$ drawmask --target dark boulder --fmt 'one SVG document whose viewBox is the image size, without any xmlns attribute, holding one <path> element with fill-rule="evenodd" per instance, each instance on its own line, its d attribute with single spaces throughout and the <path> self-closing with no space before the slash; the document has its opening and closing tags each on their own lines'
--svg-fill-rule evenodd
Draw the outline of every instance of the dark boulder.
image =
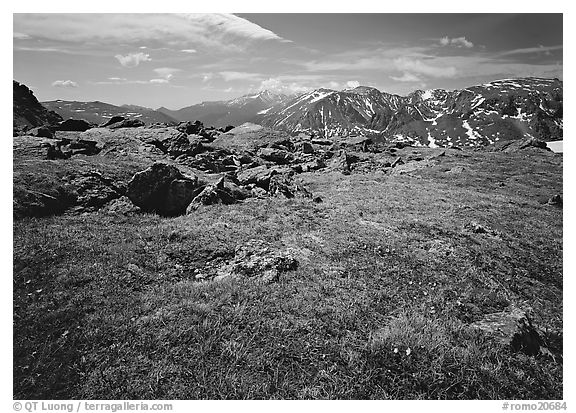
<svg viewBox="0 0 576 413">
<path fill-rule="evenodd" d="M 198 184 L 198 177 L 186 177 L 176 167 L 162 163 L 155 163 L 146 170 L 136 173 L 128 184 L 127 195 L 132 202 L 146 212 L 154 212 L 166 216 L 182 215 L 194 197 Z"/>
<path fill-rule="evenodd" d="M 101 127 L 106 127 L 119 122 L 126 120 L 126 118 L 122 116 L 113 116 L 107 121 L 98 126 Z"/>
<path fill-rule="evenodd" d="M 49 128 L 45 126 L 41 126 L 32 129 L 27 132 L 26 134 L 31 136 L 48 138 L 52 138 L 55 136 L 54 135 L 53 131 Z"/>
<path fill-rule="evenodd" d="M 74 131 L 83 132 L 94 127 L 94 125 L 82 119 L 67 119 L 59 124 L 57 127 L 57 130 L 64 131 Z"/>
<path fill-rule="evenodd" d="M 130 128 L 135 127 L 140 127 L 145 126 L 144 122 L 138 119 L 126 119 L 119 122 L 117 122 L 108 126 L 109 129 Z"/>
</svg>

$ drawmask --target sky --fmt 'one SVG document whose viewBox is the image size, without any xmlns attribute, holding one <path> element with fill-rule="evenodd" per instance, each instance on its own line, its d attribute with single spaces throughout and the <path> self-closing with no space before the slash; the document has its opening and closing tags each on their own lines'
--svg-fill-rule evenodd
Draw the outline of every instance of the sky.
<svg viewBox="0 0 576 413">
<path fill-rule="evenodd" d="M 264 89 L 285 93 L 296 93 L 323 87 L 339 90 L 360 85 L 371 86 L 386 92 L 405 95 L 417 89 L 443 88 L 455 89 L 504 78 L 531 76 L 563 79 L 563 14 L 285 14 L 51 14 L 13 14 L 13 78 L 31 88 L 40 101 L 55 100 L 102 101 L 114 104 L 132 104 L 155 108 L 162 106 L 177 109 L 205 101 L 227 100 Z"/>
</svg>

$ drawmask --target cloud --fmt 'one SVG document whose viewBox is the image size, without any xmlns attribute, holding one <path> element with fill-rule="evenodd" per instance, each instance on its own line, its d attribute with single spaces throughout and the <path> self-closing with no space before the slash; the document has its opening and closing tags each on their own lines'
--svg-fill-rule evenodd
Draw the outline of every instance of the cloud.
<svg viewBox="0 0 576 413">
<path fill-rule="evenodd" d="M 259 80 L 263 77 L 261 74 L 248 72 L 230 71 L 223 71 L 218 73 L 226 82 L 236 80 Z"/>
<path fill-rule="evenodd" d="M 205 83 L 213 79 L 214 75 L 213 73 L 205 73 L 203 74 L 202 75 L 202 82 Z"/>
<path fill-rule="evenodd" d="M 48 41 L 69 42 L 113 47 L 123 45 L 138 47 L 143 44 L 151 45 L 162 43 L 191 54 L 198 49 L 222 51 L 240 51 L 264 41 L 286 42 L 287 41 L 273 32 L 243 18 L 230 14 L 101 14 L 97 13 L 83 14 L 51 14 L 13 14 L 14 32 L 26 34 L 33 37 L 40 37 Z"/>
<path fill-rule="evenodd" d="M 461 47 L 470 48 L 474 47 L 474 44 L 466 39 L 464 36 L 456 38 L 450 38 L 446 36 L 442 38 L 441 38 L 439 42 L 440 46 L 446 46 L 453 45 L 457 47 Z"/>
<path fill-rule="evenodd" d="M 390 76 L 390 78 L 396 81 L 403 82 L 419 82 L 421 79 L 417 76 L 412 73 L 404 72 L 402 76 L 398 77 L 392 76 Z"/>
<path fill-rule="evenodd" d="M 551 51 L 564 49 L 562 45 L 550 46 L 545 46 L 541 45 L 536 47 L 516 49 L 500 53 L 499 56 L 506 56 L 511 55 L 526 54 L 543 53 L 549 55 Z"/>
<path fill-rule="evenodd" d="M 398 58 L 394 60 L 394 64 L 397 69 L 405 72 L 406 73 L 426 75 L 427 76 L 437 78 L 447 78 L 454 77 L 457 73 L 456 68 L 451 66 L 434 66 L 423 62 L 422 60 L 406 58 Z"/>
<path fill-rule="evenodd" d="M 138 66 L 141 62 L 150 61 L 152 60 L 149 55 L 141 52 L 137 53 L 131 53 L 125 56 L 119 54 L 114 57 L 119 61 L 122 66 L 132 68 Z"/>
<path fill-rule="evenodd" d="M 170 80 L 173 78 L 174 74 L 181 71 L 181 69 L 166 67 L 160 67 L 162 68 L 158 68 L 154 69 L 154 72 L 163 79 Z"/>
<path fill-rule="evenodd" d="M 155 84 L 165 84 L 169 83 L 169 80 L 167 79 L 161 78 L 163 79 L 152 79 L 148 82 L 150 83 Z"/>
<path fill-rule="evenodd" d="M 16 39 L 29 39 L 31 38 L 28 34 L 16 32 L 13 33 L 13 38 Z"/>
<path fill-rule="evenodd" d="M 257 90 L 268 90 L 273 91 L 279 93 L 289 94 L 305 92 L 310 90 L 314 88 L 304 86 L 301 84 L 294 82 L 286 83 L 280 79 L 276 78 L 270 78 L 261 82 Z"/>
<path fill-rule="evenodd" d="M 351 80 L 347 82 L 346 85 L 349 88 L 355 88 L 360 86 L 360 83 L 357 81 L 355 80 Z"/>
<path fill-rule="evenodd" d="M 67 88 L 75 88 L 79 87 L 78 83 L 75 82 L 70 80 L 57 80 L 52 83 L 53 88 L 54 87 Z"/>
<path fill-rule="evenodd" d="M 193 49 L 183 49 L 179 51 L 182 51 L 180 52 L 191 54 L 197 53 L 197 50 Z"/>
</svg>

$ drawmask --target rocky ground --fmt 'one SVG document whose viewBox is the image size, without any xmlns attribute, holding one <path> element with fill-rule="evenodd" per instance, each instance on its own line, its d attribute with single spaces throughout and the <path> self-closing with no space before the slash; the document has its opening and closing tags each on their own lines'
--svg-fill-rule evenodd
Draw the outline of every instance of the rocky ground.
<svg viewBox="0 0 576 413">
<path fill-rule="evenodd" d="M 49 131 L 14 137 L 14 398 L 180 399 L 185 398 L 439 398 L 562 399 L 562 155 L 547 151 L 538 140 L 507 142 L 477 150 L 431 148 L 371 142 L 360 138 L 327 141 L 305 135 L 291 136 L 251 124 L 220 130 L 189 122 L 174 127 L 137 125 L 122 121 L 83 131 Z"/>
</svg>

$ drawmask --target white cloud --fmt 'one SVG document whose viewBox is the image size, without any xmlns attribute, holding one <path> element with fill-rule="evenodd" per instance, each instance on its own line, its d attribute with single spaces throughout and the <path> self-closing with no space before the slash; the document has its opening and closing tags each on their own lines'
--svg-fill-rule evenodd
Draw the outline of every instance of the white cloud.
<svg viewBox="0 0 576 413">
<path fill-rule="evenodd" d="M 456 68 L 451 66 L 433 66 L 418 59 L 404 58 L 394 59 L 394 64 L 397 69 L 408 73 L 425 75 L 430 77 L 439 78 L 447 78 L 454 77 L 457 73 Z"/>
<path fill-rule="evenodd" d="M 304 92 L 314 89 L 295 82 L 286 83 L 278 78 L 270 78 L 261 82 L 261 83 L 258 89 L 261 90 L 268 90 L 280 93 L 290 94 Z"/>
<path fill-rule="evenodd" d="M 193 49 L 184 49 L 180 50 L 181 52 L 186 53 L 192 54 L 197 53 L 197 50 Z"/>
<path fill-rule="evenodd" d="M 351 80 L 347 82 L 346 85 L 349 88 L 355 88 L 360 86 L 360 83 L 357 81 L 355 80 Z"/>
<path fill-rule="evenodd" d="M 187 53 L 193 53 L 199 47 L 209 50 L 240 51 L 255 43 L 272 40 L 282 42 L 286 41 L 273 32 L 243 18 L 230 14 L 112 14 L 89 13 L 83 14 L 51 14 L 13 14 L 14 32 L 42 38 L 51 41 L 86 43 L 108 46 L 131 45 L 135 47 L 152 42 L 162 42 Z"/>
<path fill-rule="evenodd" d="M 149 55 L 141 52 L 137 53 L 131 53 L 125 56 L 119 54 L 114 57 L 119 61 L 122 66 L 132 68 L 138 66 L 141 62 L 150 61 L 152 60 Z"/>
<path fill-rule="evenodd" d="M 564 49 L 562 45 L 550 46 L 545 46 L 541 45 L 536 47 L 517 49 L 512 50 L 503 52 L 498 55 L 501 56 L 514 55 L 523 54 L 543 53 L 549 55 L 551 51 Z"/>
<path fill-rule="evenodd" d="M 169 80 L 167 79 L 161 78 L 163 79 L 152 79 L 148 82 L 150 83 L 155 84 L 165 84 L 169 83 Z"/>
<path fill-rule="evenodd" d="M 174 77 L 174 74 L 181 71 L 181 69 L 166 67 L 160 67 L 162 68 L 158 68 L 154 69 L 154 72 L 163 79 L 170 80 Z"/>
<path fill-rule="evenodd" d="M 24 33 L 14 32 L 13 34 L 13 38 L 16 39 L 30 39 L 30 37 L 29 35 Z"/>
<path fill-rule="evenodd" d="M 54 87 L 69 88 L 75 88 L 79 87 L 78 83 L 75 82 L 70 80 L 57 80 L 52 83 L 53 88 Z"/>
<path fill-rule="evenodd" d="M 392 76 L 390 76 L 390 78 L 396 81 L 403 82 L 417 82 L 421 80 L 419 77 L 411 73 L 405 72 L 404 72 L 402 76 L 398 77 Z"/>
<path fill-rule="evenodd" d="M 473 48 L 474 44 L 472 42 L 467 40 L 464 36 L 456 38 L 450 38 L 446 36 L 442 38 L 441 38 L 439 42 L 441 46 L 446 46 L 453 45 L 457 47 Z"/>
<path fill-rule="evenodd" d="M 218 73 L 226 82 L 236 80 L 258 80 L 262 78 L 262 74 L 248 72 L 230 71 L 223 71 Z"/>
</svg>

